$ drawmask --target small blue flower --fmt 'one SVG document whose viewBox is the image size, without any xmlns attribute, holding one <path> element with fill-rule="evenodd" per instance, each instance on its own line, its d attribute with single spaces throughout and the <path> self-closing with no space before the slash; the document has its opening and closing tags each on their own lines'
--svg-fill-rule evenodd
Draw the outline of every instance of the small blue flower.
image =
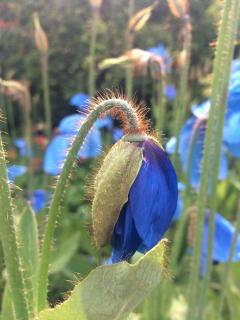
<svg viewBox="0 0 240 320">
<path fill-rule="evenodd" d="M 122 260 L 129 260 L 136 251 L 146 252 L 159 242 L 169 227 L 176 208 L 178 195 L 177 182 L 177 178 L 173 167 L 171 163 L 163 149 L 151 139 L 148 139 L 143 142 L 138 144 L 138 148 L 142 148 L 143 156 L 140 169 L 128 193 L 128 200 L 123 207 L 121 211 L 113 232 L 112 239 L 112 245 L 113 249 L 111 258 L 112 264 Z"/>
<path fill-rule="evenodd" d="M 58 175 L 61 171 L 69 149 L 82 123 L 85 119 L 85 116 L 76 114 L 65 117 L 61 122 L 59 126 L 59 134 L 52 139 L 48 146 L 44 157 L 44 161 L 43 168 L 45 172 L 51 175 Z M 92 129 L 87 136 L 85 141 L 78 154 L 78 158 L 84 159 L 95 158 L 101 154 L 102 145 L 101 134 L 98 128 L 94 125 Z"/>
<path fill-rule="evenodd" d="M 44 209 L 48 204 L 51 196 L 49 192 L 43 189 L 36 189 L 38 190 L 34 190 L 31 194 L 30 197 L 29 201 L 30 200 L 32 207 L 35 213 L 37 213 Z"/>
<path fill-rule="evenodd" d="M 22 165 L 10 165 L 12 166 L 8 166 L 7 170 L 8 176 L 8 180 L 9 178 L 10 183 L 14 183 L 14 182 L 17 177 L 22 175 L 27 172 L 27 167 Z"/>
<path fill-rule="evenodd" d="M 72 96 L 69 102 L 70 105 L 74 107 L 80 111 L 86 111 L 88 109 L 89 103 L 90 100 L 88 95 L 84 93 L 80 92 Z"/>
<path fill-rule="evenodd" d="M 25 139 L 23 138 L 18 138 L 16 139 L 15 139 L 14 143 L 17 148 L 18 149 L 20 154 L 22 157 L 26 157 L 30 155 L 30 153 L 29 148 Z"/>
<path fill-rule="evenodd" d="M 165 95 L 169 101 L 173 101 L 176 97 L 177 93 L 176 91 L 176 87 L 172 84 L 168 84 L 164 89 L 164 93 Z"/>
<path fill-rule="evenodd" d="M 226 219 L 219 214 L 217 212 L 215 215 L 215 228 L 213 242 L 213 253 L 212 258 L 213 262 L 223 263 L 228 261 L 230 251 L 234 235 L 235 230 L 232 224 Z M 205 273 L 207 260 L 208 238 L 208 226 L 209 214 L 207 214 L 205 218 L 204 230 L 203 233 L 202 256 L 201 261 L 201 274 L 204 275 Z M 240 261 L 240 237 L 239 235 L 235 251 L 232 260 L 233 262 Z"/>
</svg>

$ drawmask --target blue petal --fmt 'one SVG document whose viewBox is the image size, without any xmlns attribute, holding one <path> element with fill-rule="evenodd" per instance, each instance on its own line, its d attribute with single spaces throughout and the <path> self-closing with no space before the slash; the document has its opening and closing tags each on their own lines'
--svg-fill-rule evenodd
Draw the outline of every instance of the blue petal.
<svg viewBox="0 0 240 320">
<path fill-rule="evenodd" d="M 123 130 L 119 128 L 115 128 L 113 132 L 113 141 L 116 142 L 122 138 L 123 136 Z"/>
<path fill-rule="evenodd" d="M 27 172 L 27 167 L 22 165 L 11 165 L 7 167 L 8 178 L 11 183 L 13 183 L 17 177 L 22 175 Z"/>
<path fill-rule="evenodd" d="M 126 216 L 133 216 L 137 232 L 141 238 L 147 250 L 149 250 L 160 241 L 163 235 L 169 227 L 176 208 L 178 195 L 176 175 L 171 163 L 162 149 L 150 140 L 144 141 L 143 150 L 143 156 L 144 156 L 140 170 L 129 192 L 129 199 L 126 206 Z"/>
<path fill-rule="evenodd" d="M 167 142 L 166 147 L 166 152 L 169 154 L 174 154 L 176 147 L 177 140 L 176 137 L 171 137 L 169 141 Z"/>
<path fill-rule="evenodd" d="M 192 106 L 192 111 L 193 115 L 197 117 L 197 118 L 201 118 L 203 117 L 209 112 L 210 108 L 210 100 L 206 100 L 206 101 L 198 105 L 196 105 Z"/>
<path fill-rule="evenodd" d="M 34 211 L 36 213 L 40 212 L 40 211 L 46 207 L 49 202 L 50 198 L 50 193 L 47 191 L 43 189 L 36 189 L 38 190 L 34 190 L 30 196 L 30 201 Z"/>
<path fill-rule="evenodd" d="M 233 144 L 240 144 L 240 111 L 238 112 L 234 112 L 227 116 L 225 121 L 223 135 L 223 140 L 228 143 Z"/>
<path fill-rule="evenodd" d="M 85 116 L 77 114 L 75 114 L 73 115 L 67 116 L 61 120 L 61 121 L 58 127 L 58 131 L 61 133 L 66 134 L 73 134 L 71 135 L 77 134 L 77 133 L 80 128 L 82 124 L 86 118 Z"/>
<path fill-rule="evenodd" d="M 95 123 L 97 128 L 100 129 L 101 129 L 105 128 L 109 130 L 113 129 L 113 119 L 111 117 L 107 116 L 101 119 L 97 119 L 96 123 Z"/>
<path fill-rule="evenodd" d="M 235 144 L 225 143 L 225 145 L 227 149 L 228 152 L 233 156 L 237 158 L 240 158 L 240 142 L 239 144 Z"/>
<path fill-rule="evenodd" d="M 27 144 L 26 140 L 22 138 L 16 138 L 14 142 L 15 146 L 19 149 L 19 152 L 22 157 L 25 157 L 30 156 L 30 151 Z"/>
<path fill-rule="evenodd" d="M 130 212 L 127 211 L 127 205 L 126 203 L 121 211 L 118 221 L 115 226 L 112 238 L 112 245 L 113 249 L 111 259 L 112 263 L 118 262 L 122 260 L 129 260 L 133 254 L 137 251 L 141 243 L 141 239 L 138 234 L 136 229 L 135 224 Z"/>
<path fill-rule="evenodd" d="M 84 93 L 80 92 L 72 96 L 72 97 L 69 102 L 70 105 L 75 107 L 80 111 L 86 111 L 88 107 L 89 103 L 89 99 L 90 100 L 88 95 Z"/>
<path fill-rule="evenodd" d="M 164 92 L 165 96 L 169 99 L 167 100 L 173 101 L 176 97 L 177 94 L 175 86 L 172 84 L 167 85 L 164 89 Z"/>
<path fill-rule="evenodd" d="M 213 252 L 212 259 L 213 261 L 222 263 L 228 261 L 229 256 L 235 230 L 232 224 L 226 219 L 220 215 L 221 214 L 216 213 L 215 218 L 215 228 L 213 242 Z M 205 221 L 203 235 L 202 256 L 201 269 L 201 273 L 204 274 L 205 272 L 207 259 L 208 239 L 208 216 L 206 216 Z M 239 235 L 237 242 L 235 250 L 232 261 L 240 261 L 240 237 Z"/>
</svg>

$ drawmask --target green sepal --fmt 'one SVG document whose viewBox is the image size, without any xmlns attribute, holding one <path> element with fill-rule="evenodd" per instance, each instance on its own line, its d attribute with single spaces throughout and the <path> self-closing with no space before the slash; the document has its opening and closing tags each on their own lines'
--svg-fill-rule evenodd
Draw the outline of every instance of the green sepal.
<svg viewBox="0 0 240 320">
<path fill-rule="evenodd" d="M 110 242 L 113 230 L 123 206 L 128 201 L 128 193 L 140 169 L 142 161 L 142 149 L 135 144 L 137 143 L 127 142 L 120 139 L 111 149 L 105 158 L 101 167 L 95 179 L 94 190 L 95 193 L 92 206 L 92 215 L 93 233 L 95 244 L 100 247 L 105 245 Z"/>
</svg>

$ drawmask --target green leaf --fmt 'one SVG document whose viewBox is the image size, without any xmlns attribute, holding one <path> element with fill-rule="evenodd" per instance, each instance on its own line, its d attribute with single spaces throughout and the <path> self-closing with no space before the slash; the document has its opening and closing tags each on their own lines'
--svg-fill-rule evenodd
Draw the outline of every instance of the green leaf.
<svg viewBox="0 0 240 320">
<path fill-rule="evenodd" d="M 65 268 L 65 267 L 69 262 L 78 249 L 80 236 L 79 233 L 75 233 L 75 234 L 65 241 L 61 243 L 61 244 L 58 248 L 52 255 L 52 259 L 51 259 L 49 272 L 52 273 L 56 273 L 60 271 Z"/>
<path fill-rule="evenodd" d="M 159 283 L 162 278 L 166 274 L 165 269 L 165 254 L 166 240 L 162 240 L 161 242 L 134 264 L 130 264 L 126 262 L 110 265 L 101 266 L 92 271 L 85 279 L 76 286 L 68 299 L 63 303 L 59 305 L 54 309 L 43 310 L 39 315 L 39 320 L 97 320 L 117 320 L 122 319 L 128 315 Z"/>
<path fill-rule="evenodd" d="M 26 288 L 26 294 L 28 299 L 29 307 L 31 314 L 34 315 L 36 311 L 37 303 L 37 277 L 39 262 L 39 254 L 38 231 L 37 226 L 36 217 L 30 206 L 26 206 L 20 218 L 17 228 L 17 235 L 19 243 L 19 250 L 23 271 L 23 275 Z"/>
</svg>

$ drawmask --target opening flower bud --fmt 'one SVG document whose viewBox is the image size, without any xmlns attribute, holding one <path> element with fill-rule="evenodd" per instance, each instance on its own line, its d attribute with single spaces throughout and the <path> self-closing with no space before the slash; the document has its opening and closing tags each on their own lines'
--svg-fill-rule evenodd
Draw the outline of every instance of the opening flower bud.
<svg viewBox="0 0 240 320">
<path fill-rule="evenodd" d="M 136 251 L 146 252 L 158 243 L 170 225 L 172 219 L 176 208 L 178 193 L 176 174 L 172 165 L 161 145 L 157 142 L 155 138 L 148 136 L 126 136 L 121 140 L 115 144 L 106 157 L 95 181 L 95 195 L 92 208 L 92 214 L 94 238 L 97 245 L 102 246 L 111 242 L 113 248 L 112 257 L 112 263 L 124 260 L 129 260 Z"/>
</svg>

